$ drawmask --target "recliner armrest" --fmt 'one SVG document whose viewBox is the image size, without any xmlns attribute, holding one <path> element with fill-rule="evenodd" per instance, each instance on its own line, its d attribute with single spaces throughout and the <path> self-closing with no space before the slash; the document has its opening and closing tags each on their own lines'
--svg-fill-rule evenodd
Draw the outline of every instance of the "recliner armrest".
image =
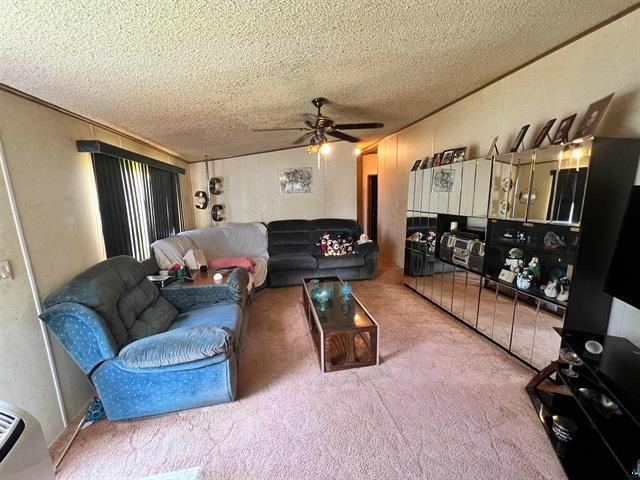
<svg viewBox="0 0 640 480">
<path fill-rule="evenodd" d="M 138 369 L 168 367 L 218 357 L 219 361 L 223 361 L 233 349 L 233 334 L 229 329 L 206 325 L 192 327 L 180 328 L 151 336 L 138 340 L 124 347 L 119 353 L 118 358 L 126 368 Z"/>
<path fill-rule="evenodd" d="M 209 285 L 201 285 L 196 288 L 189 287 L 179 283 L 173 283 L 166 287 L 160 289 L 161 295 L 177 308 L 181 313 L 196 308 L 211 305 L 218 303 L 236 303 L 244 307 L 248 292 L 249 275 L 247 271 L 241 268 L 237 268 L 232 271 L 224 284 L 215 284 L 212 279 Z"/>
<path fill-rule="evenodd" d="M 379 245 L 375 242 L 365 242 L 367 243 L 358 244 L 356 243 L 354 247 L 354 252 L 358 254 L 362 255 L 366 257 L 379 251 Z"/>
<path fill-rule="evenodd" d="M 48 308 L 40 314 L 40 318 L 46 323 L 48 327 L 55 335 L 69 354 L 86 374 L 90 373 L 92 369 L 103 361 L 116 357 L 118 353 L 118 347 L 103 318 L 91 308 L 81 304 L 69 302 L 64 302 Z"/>
</svg>

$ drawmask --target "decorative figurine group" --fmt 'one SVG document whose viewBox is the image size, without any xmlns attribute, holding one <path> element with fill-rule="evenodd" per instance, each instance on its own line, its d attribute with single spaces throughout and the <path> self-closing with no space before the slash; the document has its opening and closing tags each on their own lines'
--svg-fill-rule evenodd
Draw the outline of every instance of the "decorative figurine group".
<svg viewBox="0 0 640 480">
<path fill-rule="evenodd" d="M 518 288 L 525 290 L 529 289 L 533 284 L 537 286 L 541 279 L 541 268 L 538 256 L 533 256 L 525 267 L 524 254 L 521 248 L 511 248 L 503 266 L 516 274 L 516 283 Z M 568 300 L 569 294 L 570 279 L 565 274 L 564 270 L 559 267 L 553 267 L 550 272 L 550 278 L 548 282 L 540 287 L 546 296 L 564 302 Z"/>
<path fill-rule="evenodd" d="M 354 240 L 350 237 L 344 237 L 338 234 L 336 239 L 332 239 L 330 233 L 324 232 L 321 237 L 319 242 L 316 245 L 320 248 L 321 252 L 324 256 L 340 256 L 353 254 L 353 246 Z"/>
</svg>

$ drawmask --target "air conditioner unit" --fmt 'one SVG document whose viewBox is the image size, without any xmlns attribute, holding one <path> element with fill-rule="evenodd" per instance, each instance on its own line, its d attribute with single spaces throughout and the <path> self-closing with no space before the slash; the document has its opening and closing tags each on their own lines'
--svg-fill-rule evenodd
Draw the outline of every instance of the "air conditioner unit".
<svg viewBox="0 0 640 480">
<path fill-rule="evenodd" d="M 25 411 L 0 400 L 0 480 L 22 480 L 26 479 L 41 480 L 54 480 L 55 477 L 43 431 L 37 420 Z"/>
</svg>

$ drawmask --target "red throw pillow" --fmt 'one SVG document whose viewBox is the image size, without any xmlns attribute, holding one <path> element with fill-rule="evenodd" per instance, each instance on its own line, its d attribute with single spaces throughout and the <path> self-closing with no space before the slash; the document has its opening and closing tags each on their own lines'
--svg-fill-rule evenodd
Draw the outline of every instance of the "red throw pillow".
<svg viewBox="0 0 640 480">
<path fill-rule="evenodd" d="M 213 260 L 208 260 L 207 264 L 210 270 L 215 270 L 225 269 L 239 267 L 244 269 L 251 273 L 255 273 L 255 267 L 256 263 L 251 258 L 247 257 L 223 257 Z"/>
</svg>

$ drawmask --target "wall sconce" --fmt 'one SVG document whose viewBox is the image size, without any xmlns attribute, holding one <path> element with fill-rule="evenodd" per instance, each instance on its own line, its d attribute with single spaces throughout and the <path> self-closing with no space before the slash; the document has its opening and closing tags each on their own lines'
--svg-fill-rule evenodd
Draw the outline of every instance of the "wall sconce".
<svg viewBox="0 0 640 480">
<path fill-rule="evenodd" d="M 211 210 L 211 217 L 214 222 L 220 222 L 224 220 L 224 217 L 220 215 L 224 210 L 224 206 L 220 204 L 215 204 L 217 205 L 212 205 Z"/>
<path fill-rule="evenodd" d="M 208 206 L 209 202 L 209 198 L 206 192 L 202 191 L 197 191 L 195 194 L 196 201 L 195 202 L 195 208 L 200 209 L 206 209 Z"/>
<path fill-rule="evenodd" d="M 210 195 L 218 195 L 222 194 L 222 190 L 223 184 L 222 179 L 218 177 L 214 177 L 210 179 L 209 184 L 209 189 Z"/>
</svg>

